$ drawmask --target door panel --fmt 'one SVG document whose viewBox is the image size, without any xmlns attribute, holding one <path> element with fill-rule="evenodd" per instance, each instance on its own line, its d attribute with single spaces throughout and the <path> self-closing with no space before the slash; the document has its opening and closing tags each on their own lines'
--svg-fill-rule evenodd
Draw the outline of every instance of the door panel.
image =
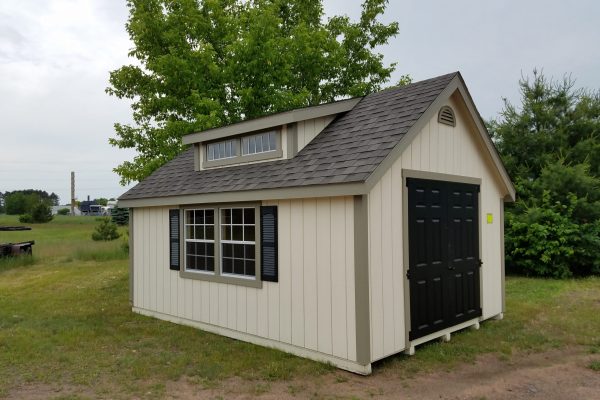
<svg viewBox="0 0 600 400">
<path fill-rule="evenodd" d="M 478 195 L 479 189 L 477 185 L 407 178 L 408 192 L 409 268 L 411 323 L 410 340 L 415 339 L 473 318 L 481 314 L 479 302 L 479 245 L 478 224 Z"/>
</svg>

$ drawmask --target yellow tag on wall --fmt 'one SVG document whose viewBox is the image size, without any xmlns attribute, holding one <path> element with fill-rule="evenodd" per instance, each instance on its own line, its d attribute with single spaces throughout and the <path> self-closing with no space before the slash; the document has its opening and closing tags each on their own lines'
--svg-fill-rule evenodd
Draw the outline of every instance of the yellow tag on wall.
<svg viewBox="0 0 600 400">
<path fill-rule="evenodd" d="M 487 213 L 487 224 L 492 224 L 493 222 L 493 214 L 491 213 Z"/>
</svg>

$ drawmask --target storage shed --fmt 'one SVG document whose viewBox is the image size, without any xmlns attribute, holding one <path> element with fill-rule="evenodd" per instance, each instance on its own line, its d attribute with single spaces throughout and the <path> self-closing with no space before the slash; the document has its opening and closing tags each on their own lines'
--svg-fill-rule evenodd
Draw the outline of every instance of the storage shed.
<svg viewBox="0 0 600 400">
<path fill-rule="evenodd" d="M 503 202 L 514 200 L 515 190 L 469 94 L 459 72 L 352 99 L 285 112 L 184 136 L 188 149 L 121 196 L 119 207 L 130 207 L 131 301 L 135 312 L 326 362 L 362 374 L 370 374 L 372 362 L 400 352 L 413 353 L 415 346 L 438 337 L 449 340 L 451 332 L 468 327 L 479 327 L 479 321 L 502 316 L 504 308 Z"/>
</svg>

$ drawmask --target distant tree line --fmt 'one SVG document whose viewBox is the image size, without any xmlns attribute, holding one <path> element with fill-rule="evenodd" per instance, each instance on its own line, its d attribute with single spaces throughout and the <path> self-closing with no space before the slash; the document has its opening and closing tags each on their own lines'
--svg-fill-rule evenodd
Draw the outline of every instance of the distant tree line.
<svg viewBox="0 0 600 400">
<path fill-rule="evenodd" d="M 23 190 L 0 192 L 0 213 L 5 213 L 9 215 L 19 215 L 29 213 L 33 210 L 34 207 L 40 204 L 43 204 L 49 207 L 55 205 L 59 205 L 59 196 L 53 192 L 49 194 L 48 192 L 42 190 L 26 189 L 28 190 Z"/>
<path fill-rule="evenodd" d="M 549 80 L 541 73 L 534 71 L 533 77 L 520 80 L 521 105 L 516 107 L 506 101 L 499 119 L 488 123 L 488 127 L 517 190 L 517 201 L 506 208 L 505 233 L 507 270 L 517 273 L 558 278 L 596 274 L 600 274 L 600 92 L 574 88 L 574 80 L 567 77 L 560 81 Z"/>
</svg>

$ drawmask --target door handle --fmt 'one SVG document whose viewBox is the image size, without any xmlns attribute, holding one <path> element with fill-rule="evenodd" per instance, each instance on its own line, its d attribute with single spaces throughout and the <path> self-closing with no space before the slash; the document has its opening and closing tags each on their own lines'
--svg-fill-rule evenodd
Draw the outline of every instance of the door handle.
<svg viewBox="0 0 600 400">
<path fill-rule="evenodd" d="M 456 268 L 452 265 L 449 265 L 448 268 L 449 270 L 453 270 Z"/>
</svg>

